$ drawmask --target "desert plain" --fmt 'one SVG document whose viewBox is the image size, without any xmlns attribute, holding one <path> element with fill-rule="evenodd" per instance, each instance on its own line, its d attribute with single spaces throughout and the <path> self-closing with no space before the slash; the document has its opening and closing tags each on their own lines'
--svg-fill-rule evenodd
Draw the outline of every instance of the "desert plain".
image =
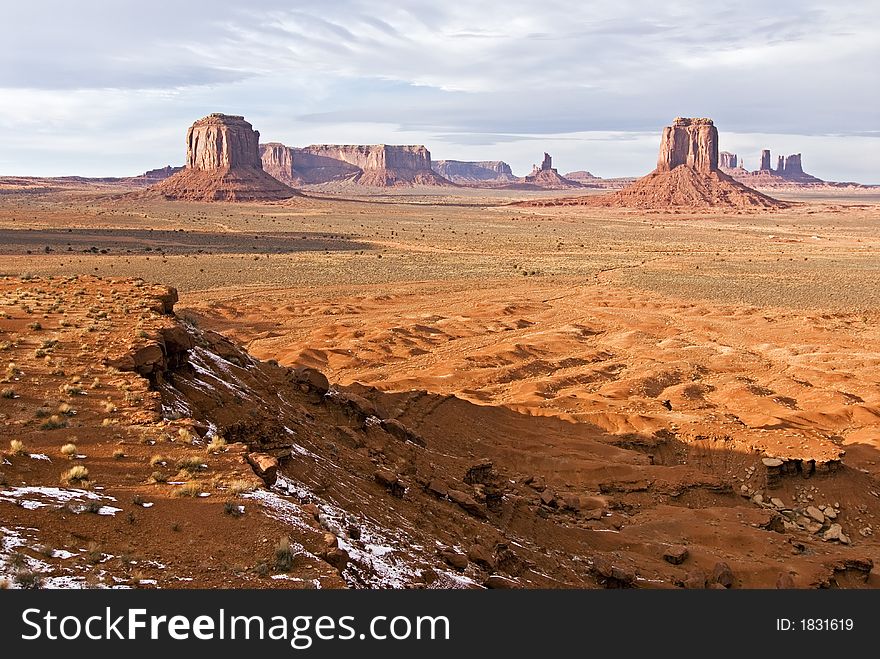
<svg viewBox="0 0 880 659">
<path fill-rule="evenodd" d="M 0 186 L 0 338 L 5 375 L 0 428 L 0 558 L 8 584 L 138 587 L 877 587 L 880 552 L 880 194 L 873 190 L 773 191 L 788 208 L 689 210 L 517 205 L 568 193 L 438 188 L 315 187 L 287 200 L 247 203 L 173 201 L 144 197 L 137 188 L 72 181 L 3 179 Z M 255 452 L 276 456 L 280 465 L 267 481 L 247 460 Z M 52 489 L 77 464 L 88 470 L 63 501 Z"/>
</svg>

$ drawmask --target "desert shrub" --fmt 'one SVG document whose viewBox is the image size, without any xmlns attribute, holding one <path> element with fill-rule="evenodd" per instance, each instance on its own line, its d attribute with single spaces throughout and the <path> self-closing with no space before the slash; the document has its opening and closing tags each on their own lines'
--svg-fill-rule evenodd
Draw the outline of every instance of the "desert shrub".
<svg viewBox="0 0 880 659">
<path fill-rule="evenodd" d="M 226 440 L 221 436 L 215 436 L 208 445 L 206 449 L 209 453 L 218 453 L 222 452 L 226 450 L 227 444 Z"/>
<path fill-rule="evenodd" d="M 151 457 L 150 462 L 151 467 L 166 466 L 170 460 L 167 456 L 160 454 L 156 454 Z"/>
<path fill-rule="evenodd" d="M 12 455 L 21 456 L 29 453 L 25 450 L 23 442 L 20 440 L 10 440 L 10 451 Z"/>
<path fill-rule="evenodd" d="M 192 471 L 201 469 L 204 462 L 203 456 L 195 455 L 190 455 L 178 461 L 177 465 L 179 469 L 184 470 L 184 469 Z"/>
<path fill-rule="evenodd" d="M 76 465 L 63 473 L 61 477 L 62 484 L 81 484 L 87 481 L 89 476 L 89 472 L 87 468 L 81 465 Z"/>
<path fill-rule="evenodd" d="M 67 426 L 67 420 L 64 419 L 57 415 L 52 415 L 41 424 L 40 427 L 43 430 L 51 430 L 63 428 Z"/>
<path fill-rule="evenodd" d="M 198 482 L 194 481 L 189 481 L 175 490 L 175 496 L 180 497 L 197 497 L 201 492 L 201 488 Z"/>
<path fill-rule="evenodd" d="M 37 408 L 34 413 L 36 418 L 44 418 L 51 415 L 51 411 L 48 407 L 42 406 Z"/>
<path fill-rule="evenodd" d="M 121 449 L 115 449 L 112 455 L 114 459 L 119 460 L 124 459 L 126 456 L 125 452 Z"/>
<path fill-rule="evenodd" d="M 14 399 L 16 396 L 15 390 L 10 387 L 2 389 L 0 392 L 0 397 L 7 399 Z"/>
<path fill-rule="evenodd" d="M 100 502 L 92 500 L 85 503 L 82 509 L 82 512 L 96 514 L 101 510 L 102 506 Z"/>
<path fill-rule="evenodd" d="M 247 480 L 235 480 L 230 483 L 229 488 L 230 493 L 234 495 L 238 495 L 251 492 L 255 489 L 255 486 Z"/>
<path fill-rule="evenodd" d="M 39 331 L 43 329 L 43 327 L 39 321 L 35 321 L 27 325 L 28 329 L 35 331 Z"/>
<path fill-rule="evenodd" d="M 224 505 L 224 513 L 231 516 L 235 517 L 239 517 L 243 515 L 239 505 L 232 501 L 227 501 Z"/>
<path fill-rule="evenodd" d="M 289 538 L 285 536 L 282 536 L 275 548 L 275 566 L 277 571 L 288 571 L 293 567 L 293 563 L 295 558 L 295 554 L 291 548 Z"/>
<path fill-rule="evenodd" d="M 168 476 L 166 473 L 159 471 L 155 471 L 151 474 L 150 481 L 157 483 L 166 483 L 168 480 Z"/>
<path fill-rule="evenodd" d="M 60 451 L 62 455 L 70 459 L 77 455 L 78 451 L 76 445 L 72 443 L 66 443 L 61 447 Z"/>
</svg>

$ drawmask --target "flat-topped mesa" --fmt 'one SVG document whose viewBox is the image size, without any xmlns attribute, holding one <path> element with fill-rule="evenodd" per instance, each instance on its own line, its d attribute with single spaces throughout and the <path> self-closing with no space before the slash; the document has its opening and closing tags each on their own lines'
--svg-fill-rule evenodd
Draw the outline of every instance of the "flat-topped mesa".
<svg viewBox="0 0 880 659">
<path fill-rule="evenodd" d="M 739 164 L 739 160 L 737 154 L 724 151 L 719 152 L 719 167 L 723 169 L 736 169 Z"/>
<path fill-rule="evenodd" d="M 188 168 L 206 171 L 218 169 L 253 168 L 263 169 L 259 153 L 259 134 L 243 116 L 214 113 L 195 122 L 187 131 L 187 157 L 186 164 Z"/>
<path fill-rule="evenodd" d="M 337 181 L 348 181 L 366 185 L 385 187 L 395 185 L 451 185 L 451 183 L 432 170 L 431 155 L 424 145 L 355 145 L 317 144 L 299 148 L 270 142 L 259 147 L 264 169 L 281 181 L 308 184 L 319 184 Z"/>
<path fill-rule="evenodd" d="M 434 160 L 431 168 L 439 175 L 455 183 L 460 183 L 488 181 L 510 182 L 515 178 L 509 164 L 503 161 L 469 161 L 447 160 Z"/>
<path fill-rule="evenodd" d="M 242 116 L 214 113 L 196 121 L 188 129 L 186 135 L 186 167 L 149 189 L 149 194 L 159 194 L 168 199 L 200 200 L 205 201 L 252 201 L 284 199 L 295 195 L 295 191 L 263 171 L 259 145 L 259 133 Z"/>
<path fill-rule="evenodd" d="M 718 170 L 718 132 L 711 119 L 703 118 L 687 118 L 677 117 L 670 126 L 663 129 L 657 167 L 657 171 L 670 171 L 683 164 L 703 174 Z"/>
</svg>

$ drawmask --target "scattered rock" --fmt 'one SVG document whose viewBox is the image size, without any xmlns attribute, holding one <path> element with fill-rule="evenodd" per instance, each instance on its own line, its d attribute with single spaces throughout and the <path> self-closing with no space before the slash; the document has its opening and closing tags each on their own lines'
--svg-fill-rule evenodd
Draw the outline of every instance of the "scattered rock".
<svg viewBox="0 0 880 659">
<path fill-rule="evenodd" d="M 492 553 L 483 546 L 479 544 L 474 544 L 467 550 L 467 559 L 482 568 L 490 571 L 495 569 L 495 561 Z"/>
<path fill-rule="evenodd" d="M 484 587 L 491 589 L 512 589 L 518 587 L 518 583 L 514 580 L 501 575 L 493 574 L 488 577 L 484 583 Z"/>
<path fill-rule="evenodd" d="M 458 570 L 463 571 L 468 566 L 468 558 L 465 554 L 452 550 L 448 550 L 441 552 L 441 556 L 446 563 Z"/>
<path fill-rule="evenodd" d="M 383 419 L 380 424 L 383 430 L 399 440 L 412 443 L 424 447 L 426 444 L 423 438 L 396 419 Z"/>
<path fill-rule="evenodd" d="M 710 581 L 710 582 L 719 584 L 726 588 L 732 588 L 734 581 L 734 577 L 730 566 L 725 562 L 719 562 L 714 566 Z"/>
<path fill-rule="evenodd" d="M 818 523 L 822 525 L 825 521 L 825 516 L 822 511 L 814 506 L 808 506 L 804 511 L 807 515 Z"/>
<path fill-rule="evenodd" d="M 387 489 L 391 495 L 397 498 L 403 498 L 406 491 L 406 486 L 392 471 L 385 469 L 379 469 L 374 474 L 375 481 Z"/>
<path fill-rule="evenodd" d="M 446 497 L 448 493 L 448 487 L 445 482 L 439 479 L 435 478 L 428 483 L 427 490 L 434 495 L 440 498 Z"/>
<path fill-rule="evenodd" d="M 316 393 L 322 397 L 329 391 L 330 385 L 329 381 L 325 375 L 315 368 L 304 366 L 300 366 L 291 371 L 293 381 L 306 385 L 308 389 Z"/>
<path fill-rule="evenodd" d="M 490 460 L 484 460 L 468 468 L 463 480 L 468 484 L 490 484 L 494 483 L 495 479 L 493 471 L 493 462 Z"/>
<path fill-rule="evenodd" d="M 687 547 L 680 545 L 673 545 L 665 549 L 663 556 L 664 560 L 674 565 L 678 565 L 684 562 L 688 558 L 689 554 Z"/>
<path fill-rule="evenodd" d="M 251 466 L 256 474 L 262 479 L 266 486 L 270 487 L 277 481 L 277 473 L 279 465 L 277 459 L 265 453 L 257 452 L 252 452 L 247 455 L 247 461 Z"/>
<path fill-rule="evenodd" d="M 486 518 L 486 512 L 482 506 L 471 496 L 458 490 L 453 489 L 449 489 L 447 495 L 451 501 L 458 505 L 467 512 L 477 517 Z"/>
<path fill-rule="evenodd" d="M 840 540 L 840 536 L 842 532 L 842 527 L 840 524 L 834 523 L 823 533 L 822 538 L 825 541 L 831 541 Z"/>
<path fill-rule="evenodd" d="M 689 571 L 685 579 L 682 583 L 686 589 L 703 589 L 706 587 L 707 579 L 706 574 L 701 570 L 698 569 Z"/>
</svg>

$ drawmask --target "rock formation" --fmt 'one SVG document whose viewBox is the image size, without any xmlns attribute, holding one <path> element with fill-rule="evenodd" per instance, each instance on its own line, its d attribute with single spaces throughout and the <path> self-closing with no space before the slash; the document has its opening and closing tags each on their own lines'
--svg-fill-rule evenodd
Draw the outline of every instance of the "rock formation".
<svg viewBox="0 0 880 659">
<path fill-rule="evenodd" d="M 722 169 L 740 182 L 750 186 L 759 187 L 780 187 L 806 185 L 812 186 L 823 185 L 848 185 L 846 184 L 831 184 L 804 172 L 802 167 L 801 154 L 793 154 L 786 156 L 777 155 L 777 165 L 775 169 L 769 168 L 772 153 L 768 148 L 761 151 L 761 164 L 758 170 L 750 172 L 741 167 L 735 168 L 725 168 L 722 164 Z"/>
<path fill-rule="evenodd" d="M 276 143 L 260 145 L 260 152 L 264 169 L 282 182 L 305 184 L 316 184 L 337 181 L 351 181 L 359 184 L 383 187 L 399 185 L 452 185 L 452 183 L 433 171 L 430 153 L 423 145 L 398 146 L 394 145 L 312 145 L 301 148 L 295 148 Z"/>
<path fill-rule="evenodd" d="M 524 180 L 526 184 L 530 184 L 547 189 L 564 189 L 581 187 L 581 184 L 575 181 L 567 179 L 561 176 L 556 169 L 552 167 L 552 158 L 549 153 L 544 152 L 544 156 L 540 168 L 534 164 L 532 173 L 526 176 Z"/>
<path fill-rule="evenodd" d="M 739 162 L 737 154 L 724 151 L 719 153 L 719 168 L 724 169 L 737 169 Z"/>
<path fill-rule="evenodd" d="M 786 177 L 792 178 L 804 175 L 804 172 L 802 168 L 801 157 L 801 153 L 790 155 L 784 158 L 784 162 L 782 170 L 782 175 Z"/>
<path fill-rule="evenodd" d="M 613 194 L 561 199 L 521 202 L 522 205 L 578 205 L 645 208 L 684 208 L 693 209 L 723 207 L 768 209 L 786 207 L 786 204 L 745 186 L 719 170 L 718 133 L 711 119 L 692 119 L 679 117 L 662 132 L 657 168 L 650 174 L 636 181 L 628 187 Z"/>
<path fill-rule="evenodd" d="M 168 166 L 161 168 L 149 170 L 136 178 L 140 178 L 155 181 L 163 180 L 182 170 L 183 167 L 177 167 L 169 165 Z"/>
<path fill-rule="evenodd" d="M 439 175 L 455 183 L 468 183 L 491 182 L 508 183 L 516 180 L 508 163 L 501 161 L 474 161 L 440 160 L 432 162 L 432 169 Z"/>
<path fill-rule="evenodd" d="M 259 133 L 241 116 L 214 113 L 197 121 L 187 131 L 186 167 L 149 189 L 169 199 L 239 201 L 272 200 L 290 197 L 296 194 L 293 190 L 263 171 L 258 147 Z"/>
<path fill-rule="evenodd" d="M 677 117 L 671 125 L 665 128 L 662 133 L 659 157 L 656 172 L 670 171 L 681 165 L 685 165 L 701 173 L 709 173 L 718 170 L 718 133 L 711 119 Z"/>
</svg>

